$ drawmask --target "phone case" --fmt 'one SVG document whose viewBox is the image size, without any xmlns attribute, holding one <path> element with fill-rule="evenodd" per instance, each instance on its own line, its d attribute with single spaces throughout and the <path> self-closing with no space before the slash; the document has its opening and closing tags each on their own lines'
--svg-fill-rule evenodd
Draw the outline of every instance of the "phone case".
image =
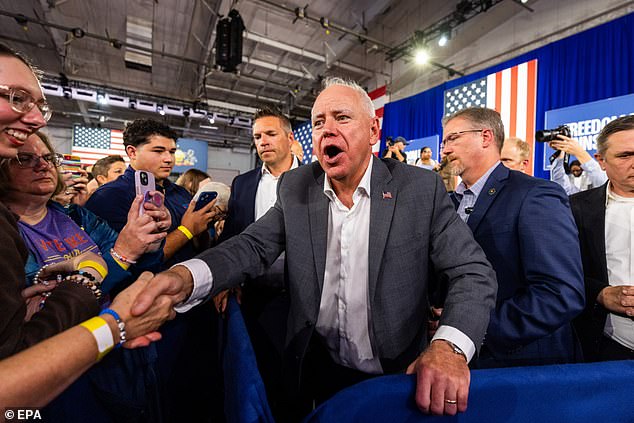
<svg viewBox="0 0 634 423">
<path fill-rule="evenodd" d="M 139 213 L 140 215 L 144 213 L 144 208 L 143 206 L 145 202 L 152 201 L 152 197 L 149 192 L 156 190 L 155 181 L 154 175 L 150 172 L 139 170 L 135 171 L 135 189 L 137 195 L 141 195 L 145 198 L 142 204 L 141 202 Z"/>
<path fill-rule="evenodd" d="M 201 193 L 195 205 L 194 211 L 196 211 L 204 207 L 212 201 L 217 197 L 218 193 L 214 191 L 210 191 L 212 192 L 205 192 Z"/>
</svg>

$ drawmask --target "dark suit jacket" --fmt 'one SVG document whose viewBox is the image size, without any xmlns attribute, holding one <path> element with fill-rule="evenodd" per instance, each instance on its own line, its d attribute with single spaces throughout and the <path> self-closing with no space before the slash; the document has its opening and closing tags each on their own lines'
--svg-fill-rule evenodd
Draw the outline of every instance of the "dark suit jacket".
<svg viewBox="0 0 634 423">
<path fill-rule="evenodd" d="M 261 178 L 262 167 L 260 166 L 252 170 L 243 174 L 237 176 L 233 181 L 231 190 L 231 194 L 228 205 L 228 214 L 223 231 L 219 238 L 219 242 L 224 241 L 242 232 L 249 225 L 255 221 L 255 201 L 258 185 Z"/>
<path fill-rule="evenodd" d="M 497 305 L 491 317 L 482 353 L 476 364 L 480 367 L 499 367 L 574 362 L 578 353 L 570 322 L 584 309 L 583 275 L 576 228 L 565 192 L 557 184 L 513 171 L 500 164 L 489 177 L 480 193 L 467 222 L 496 272 L 498 283 Z"/>
<path fill-rule="evenodd" d="M 494 301 L 496 289 L 494 272 L 467 227 L 457 216 L 439 177 L 431 172 L 395 161 L 374 158 L 371 181 L 370 241 L 369 246 L 369 303 L 372 325 L 370 331 L 374 349 L 386 372 L 402 371 L 427 345 L 426 326 L 428 315 L 428 288 L 430 267 L 447 280 L 449 293 L 441 323 L 457 328 L 471 338 L 478 349 L 481 343 Z M 325 269 L 329 207 L 329 199 L 323 194 L 324 172 L 317 162 L 284 173 L 278 184 L 277 204 L 239 235 L 198 256 L 210 266 L 214 279 L 211 295 L 238 284 L 246 278 L 261 275 L 284 249 L 289 282 L 290 310 L 288 321 L 285 354 L 286 374 L 290 385 L 298 383 L 301 365 L 318 318 Z"/>
<path fill-rule="evenodd" d="M 584 312 L 574 321 L 583 349 L 584 357 L 588 362 L 597 360 L 597 347 L 602 336 L 608 311 L 596 302 L 596 298 L 602 289 L 609 286 L 607 269 L 605 235 L 605 208 L 607 183 L 600 187 L 578 193 L 570 197 L 571 207 L 578 229 L 583 264 L 585 288 L 587 303 Z"/>
</svg>

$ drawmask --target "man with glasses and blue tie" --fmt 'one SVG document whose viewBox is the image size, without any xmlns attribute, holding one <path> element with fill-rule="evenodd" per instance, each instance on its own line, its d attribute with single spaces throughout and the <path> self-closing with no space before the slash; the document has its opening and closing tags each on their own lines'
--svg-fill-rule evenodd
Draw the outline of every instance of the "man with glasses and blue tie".
<svg viewBox="0 0 634 423">
<path fill-rule="evenodd" d="M 577 344 L 570 322 L 584 308 L 584 293 L 583 276 L 577 231 L 565 192 L 556 184 L 509 169 L 500 162 L 500 154 L 504 140 L 504 127 L 499 114 L 494 110 L 483 108 L 467 108 L 443 120 L 443 154 L 447 156 L 451 171 L 463 179 L 452 196 L 459 215 L 468 225 L 496 272 L 499 286 L 496 307 L 492 313 L 482 350 L 474 365 L 481 368 L 535 365 L 573 362 L 579 360 Z"/>
</svg>

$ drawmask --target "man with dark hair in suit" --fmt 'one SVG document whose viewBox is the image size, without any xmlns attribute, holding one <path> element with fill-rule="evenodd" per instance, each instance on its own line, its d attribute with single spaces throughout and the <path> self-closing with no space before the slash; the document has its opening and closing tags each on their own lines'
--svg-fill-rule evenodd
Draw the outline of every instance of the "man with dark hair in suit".
<svg viewBox="0 0 634 423">
<path fill-rule="evenodd" d="M 607 175 L 609 181 L 602 186 L 578 193 L 570 197 L 572 210 L 578 227 L 584 273 L 587 303 L 583 314 L 577 319 L 576 323 L 586 360 L 593 361 L 634 359 L 634 267 L 632 259 L 632 237 L 634 202 L 634 116 L 630 115 L 616 119 L 605 126 L 597 138 L 597 161 Z"/>
<path fill-rule="evenodd" d="M 262 275 L 281 252 L 285 250 L 290 302 L 284 358 L 285 386 L 290 398 L 298 394 L 318 402 L 325 400 L 341 389 L 375 375 L 407 371 L 417 375 L 416 402 L 423 412 L 450 415 L 466 410 L 470 376 L 467 364 L 478 350 L 494 304 L 496 285 L 494 273 L 466 225 L 457 216 L 437 174 L 390 159 L 378 159 L 372 155 L 372 146 L 379 140 L 379 126 L 372 102 L 365 91 L 354 82 L 328 78 L 312 109 L 313 140 L 318 161 L 283 174 L 279 181 L 277 202 L 265 215 L 241 233 L 219 246 L 156 276 L 146 291 L 139 296 L 133 312 L 140 313 L 148 307 L 151 300 L 161 293 L 171 295 L 175 303 L 194 304 L 221 290 L 237 285 L 246 278 Z M 427 337 L 429 287 L 436 279 L 447 284 L 448 295 L 440 326 L 429 345 Z M 308 410 L 298 410 L 293 420 Z"/>
<path fill-rule="evenodd" d="M 557 184 L 508 169 L 500 161 L 500 153 L 504 139 L 504 128 L 499 113 L 490 109 L 475 107 L 462 110 L 444 120 L 443 154 L 447 156 L 451 170 L 463 179 L 452 195 L 458 214 L 468 225 L 496 271 L 499 288 L 496 307 L 492 314 L 482 350 L 475 365 L 482 368 L 533 365 L 574 362 L 578 359 L 578 349 L 571 322 L 584 308 L 583 276 L 576 228 L 565 193 Z"/>
<path fill-rule="evenodd" d="M 263 216 L 276 202 L 278 180 L 284 172 L 298 167 L 300 162 L 291 152 L 291 145 L 294 141 L 290 120 L 285 115 L 274 109 L 260 109 L 255 115 L 253 127 L 253 137 L 255 146 L 263 165 L 236 177 L 233 182 L 228 208 L 228 215 L 219 242 L 223 242 L 240 233 L 256 220 Z M 284 259 L 282 254 L 262 277 L 245 280 L 241 297 L 242 310 L 257 358 L 260 372 L 267 388 L 267 395 L 272 406 L 277 399 L 276 388 L 281 379 L 279 372 L 286 330 L 286 322 L 288 311 L 288 298 L 285 293 L 284 274 Z M 214 299 L 219 309 L 224 309 L 225 304 L 223 296 L 219 296 Z"/>
</svg>

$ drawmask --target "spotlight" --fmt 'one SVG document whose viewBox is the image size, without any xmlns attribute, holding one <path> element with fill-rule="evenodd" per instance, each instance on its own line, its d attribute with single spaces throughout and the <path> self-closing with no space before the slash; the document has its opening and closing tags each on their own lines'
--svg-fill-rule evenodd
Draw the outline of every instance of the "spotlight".
<svg viewBox="0 0 634 423">
<path fill-rule="evenodd" d="M 103 123 L 104 121 L 105 123 L 106 117 L 104 115 L 100 115 L 99 117 L 99 121 Z"/>
<path fill-rule="evenodd" d="M 99 104 L 106 105 L 108 104 L 108 101 L 104 93 L 102 92 L 98 92 L 97 95 L 97 101 Z"/>
<path fill-rule="evenodd" d="M 529 0 L 520 0 L 522 4 L 526 4 L 528 1 Z"/>
<path fill-rule="evenodd" d="M 420 65 L 426 64 L 427 63 L 429 59 L 429 55 L 427 51 L 423 48 L 420 48 L 415 54 L 415 62 Z"/>
<path fill-rule="evenodd" d="M 446 34 L 442 34 L 438 41 L 438 45 L 441 47 L 442 47 L 446 46 L 449 40 L 449 39 Z"/>
<path fill-rule="evenodd" d="M 71 29 L 71 32 L 74 38 L 78 38 L 76 39 L 83 38 L 85 35 L 85 31 L 81 28 L 77 27 Z"/>
<path fill-rule="evenodd" d="M 165 114 L 165 111 L 163 107 L 163 105 L 158 104 L 156 107 L 157 112 L 162 116 L 166 115 Z"/>
<path fill-rule="evenodd" d="M 63 97 L 67 99 L 71 99 L 72 97 L 72 90 L 70 87 L 66 86 L 62 88 L 63 96 Z"/>
<path fill-rule="evenodd" d="M 215 119 L 213 115 L 210 115 L 208 118 L 209 123 L 212 125 L 215 123 Z"/>
<path fill-rule="evenodd" d="M 135 108 L 136 110 L 137 103 L 135 99 L 130 99 L 128 105 L 129 108 L 134 110 Z"/>
<path fill-rule="evenodd" d="M 184 117 L 189 117 L 190 115 L 190 109 L 187 107 L 183 107 L 183 109 L 182 113 Z"/>
</svg>

